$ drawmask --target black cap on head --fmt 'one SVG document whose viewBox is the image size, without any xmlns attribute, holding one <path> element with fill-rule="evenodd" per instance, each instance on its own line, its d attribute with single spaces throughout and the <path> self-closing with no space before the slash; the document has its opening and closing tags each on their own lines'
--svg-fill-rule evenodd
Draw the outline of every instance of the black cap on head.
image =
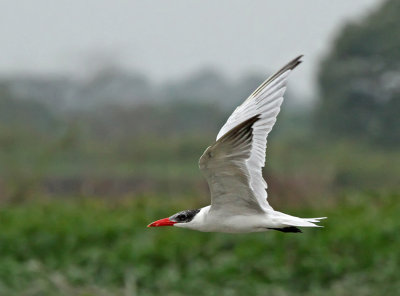
<svg viewBox="0 0 400 296">
<path fill-rule="evenodd" d="M 200 209 L 195 209 L 193 210 L 186 210 L 175 214 L 169 218 L 170 220 L 175 222 L 178 223 L 186 223 L 191 221 L 196 215 L 196 214 L 200 212 Z"/>
</svg>

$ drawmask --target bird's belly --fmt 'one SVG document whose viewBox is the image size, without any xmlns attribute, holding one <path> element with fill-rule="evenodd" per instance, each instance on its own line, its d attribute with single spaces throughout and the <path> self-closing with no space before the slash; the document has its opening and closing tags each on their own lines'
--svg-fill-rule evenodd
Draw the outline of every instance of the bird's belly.
<svg viewBox="0 0 400 296">
<path fill-rule="evenodd" d="M 265 217 L 263 216 L 239 216 L 221 217 L 211 217 L 204 222 L 206 222 L 200 231 L 209 232 L 239 233 L 258 232 L 267 231 L 268 229 L 264 223 Z"/>
</svg>

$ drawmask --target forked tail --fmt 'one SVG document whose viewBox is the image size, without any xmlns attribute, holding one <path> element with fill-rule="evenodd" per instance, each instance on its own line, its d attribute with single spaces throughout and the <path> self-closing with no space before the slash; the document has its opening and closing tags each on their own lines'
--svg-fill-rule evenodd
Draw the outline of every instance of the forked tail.
<svg viewBox="0 0 400 296">
<path fill-rule="evenodd" d="M 270 228 L 270 229 L 277 230 L 283 232 L 301 232 L 301 231 L 298 227 L 324 227 L 319 225 L 315 224 L 316 223 L 320 222 L 320 220 L 325 219 L 328 217 L 308 218 L 301 218 L 289 215 L 279 212 L 275 211 L 274 214 L 276 215 L 275 218 L 277 222 L 277 227 Z"/>
</svg>

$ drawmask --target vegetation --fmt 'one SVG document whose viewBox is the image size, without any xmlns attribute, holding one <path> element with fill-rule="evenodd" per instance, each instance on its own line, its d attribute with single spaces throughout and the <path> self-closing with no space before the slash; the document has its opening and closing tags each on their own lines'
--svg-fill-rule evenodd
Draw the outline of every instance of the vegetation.
<svg viewBox="0 0 400 296">
<path fill-rule="evenodd" d="M 146 225 L 153 220 L 170 215 L 183 208 L 200 207 L 200 200 L 187 196 L 181 198 L 143 196 L 117 203 L 103 202 L 98 200 L 72 201 L 46 201 L 4 206 L 0 211 L 0 295 L 7 295 L 242 295 L 395 295 L 400 288 L 400 275 L 398 271 L 400 257 L 398 229 L 400 228 L 398 195 L 389 194 L 380 196 L 371 193 L 362 195 L 355 194 L 343 197 L 333 203 L 318 204 L 315 209 L 294 207 L 284 210 L 294 214 L 304 216 L 326 215 L 330 218 L 324 222 L 324 229 L 305 229 L 303 234 L 287 234 L 276 232 L 236 235 L 194 232 L 189 230 L 164 228 L 147 230 Z"/>
</svg>

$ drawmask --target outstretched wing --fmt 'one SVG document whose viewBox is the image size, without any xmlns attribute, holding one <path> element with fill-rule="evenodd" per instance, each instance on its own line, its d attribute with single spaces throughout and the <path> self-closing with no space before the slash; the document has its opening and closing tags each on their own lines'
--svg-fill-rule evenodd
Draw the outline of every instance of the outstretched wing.
<svg viewBox="0 0 400 296">
<path fill-rule="evenodd" d="M 242 213 L 253 213 L 263 211 L 258 201 L 250 187 L 250 172 L 247 165 L 247 161 L 251 155 L 254 132 L 254 126 L 260 118 L 257 114 L 238 125 L 223 136 L 213 145 L 207 148 L 201 157 L 199 162 L 199 166 L 203 173 L 209 185 L 211 193 L 211 206 L 213 211 L 222 208 L 225 213 L 230 214 L 239 212 Z"/>
<path fill-rule="evenodd" d="M 267 201 L 267 184 L 263 178 L 262 173 L 262 169 L 265 164 L 265 153 L 267 142 L 267 137 L 274 125 L 282 103 L 288 77 L 292 70 L 301 63 L 302 55 L 291 61 L 259 86 L 240 106 L 236 108 L 219 132 L 217 136 L 217 142 L 221 139 L 237 126 L 258 114 L 259 118 L 252 126 L 252 143 L 249 158 L 245 161 L 248 174 L 250 188 L 261 207 L 265 209 L 272 209 Z"/>
</svg>

